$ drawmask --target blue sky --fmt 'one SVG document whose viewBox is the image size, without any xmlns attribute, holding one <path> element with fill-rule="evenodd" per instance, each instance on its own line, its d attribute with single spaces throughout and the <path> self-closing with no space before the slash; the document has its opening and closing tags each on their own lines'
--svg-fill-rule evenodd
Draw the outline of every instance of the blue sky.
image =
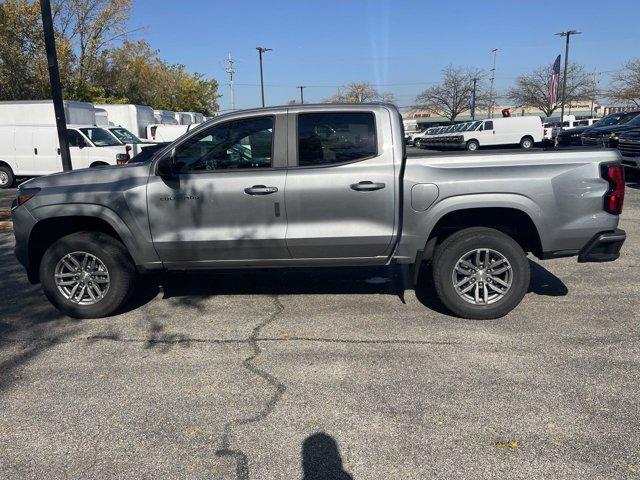
<svg viewBox="0 0 640 480">
<path fill-rule="evenodd" d="M 449 65 L 491 69 L 491 48 L 498 48 L 496 83 L 498 91 L 504 91 L 517 75 L 554 60 L 556 54 L 563 53 L 564 43 L 554 33 L 568 28 L 579 30 L 584 33 L 572 40 L 570 58 L 600 73 L 601 85 L 606 85 L 612 71 L 629 59 L 640 56 L 640 0 L 617 0 L 613 2 L 598 0 L 530 0 L 424 1 L 346 0 L 299 1 L 211 0 L 135 0 L 130 22 L 131 28 L 144 27 L 134 37 L 146 39 L 168 62 L 185 64 L 187 68 L 217 79 L 221 85 L 221 110 L 229 107 L 229 99 L 224 60 L 230 51 L 236 62 L 236 108 L 246 108 L 259 105 L 260 100 L 257 46 L 274 48 L 264 56 L 266 104 L 282 104 L 300 95 L 295 85 L 308 85 L 304 101 L 319 101 L 339 91 L 337 87 L 353 81 L 368 81 L 395 95 L 400 106 L 410 105 L 416 94 L 438 79 L 442 68 Z"/>
</svg>

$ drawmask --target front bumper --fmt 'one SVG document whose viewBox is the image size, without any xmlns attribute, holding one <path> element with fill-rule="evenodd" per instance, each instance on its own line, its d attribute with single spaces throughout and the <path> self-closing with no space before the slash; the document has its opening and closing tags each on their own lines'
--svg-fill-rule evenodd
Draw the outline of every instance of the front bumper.
<svg viewBox="0 0 640 480">
<path fill-rule="evenodd" d="M 626 238 L 626 231 L 617 228 L 614 232 L 602 232 L 595 235 L 583 248 L 579 253 L 578 258 L 578 263 L 595 262 L 604 262 L 613 261 L 619 258 L 620 254 L 620 250 Z"/>
<path fill-rule="evenodd" d="M 13 229 L 15 240 L 15 245 L 14 252 L 19 262 L 26 269 L 29 280 L 33 283 L 35 278 L 30 265 L 28 251 L 28 245 L 30 233 L 36 222 L 34 218 L 27 209 L 23 206 L 16 207 L 14 203 L 12 210 Z"/>
</svg>

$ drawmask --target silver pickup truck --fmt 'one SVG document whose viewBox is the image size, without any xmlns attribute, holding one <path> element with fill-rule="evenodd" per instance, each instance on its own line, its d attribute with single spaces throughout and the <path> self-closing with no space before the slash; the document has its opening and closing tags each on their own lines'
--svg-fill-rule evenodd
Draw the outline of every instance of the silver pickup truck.
<svg viewBox="0 0 640 480">
<path fill-rule="evenodd" d="M 530 273 L 527 252 L 543 260 L 577 255 L 579 263 L 616 260 L 626 234 L 617 228 L 624 197 L 624 176 L 617 151 L 544 152 L 488 154 L 481 153 L 406 158 L 402 119 L 396 108 L 387 104 L 293 106 L 242 111 L 216 117 L 169 144 L 144 161 L 123 166 L 86 169 L 34 179 L 21 185 L 13 209 L 15 252 L 33 284 L 40 281 L 47 296 L 60 311 L 75 317 L 96 317 L 112 314 L 125 302 L 139 273 L 163 270 L 228 269 L 263 267 L 344 266 L 398 265 L 411 281 L 427 265 L 441 301 L 454 315 L 483 320 L 503 316 L 517 306 L 529 288 Z"/>
</svg>

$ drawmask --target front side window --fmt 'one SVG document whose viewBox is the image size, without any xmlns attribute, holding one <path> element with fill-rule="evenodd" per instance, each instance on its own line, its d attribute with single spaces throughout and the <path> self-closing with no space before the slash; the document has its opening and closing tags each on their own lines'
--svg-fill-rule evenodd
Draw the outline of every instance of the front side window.
<svg viewBox="0 0 640 480">
<path fill-rule="evenodd" d="M 484 130 L 493 130 L 493 122 L 491 121 L 485 121 L 484 124 Z"/>
<path fill-rule="evenodd" d="M 94 127 L 96 128 L 81 128 L 80 131 L 85 135 L 92 141 L 94 145 L 98 147 L 107 146 L 117 146 L 121 144 L 113 135 L 106 130 L 102 128 Z"/>
<path fill-rule="evenodd" d="M 377 155 L 377 145 L 374 114 L 368 112 L 344 112 L 340 113 L 307 113 L 298 115 L 298 166 L 316 166 L 355 161 Z"/>
<path fill-rule="evenodd" d="M 70 147 L 78 147 L 82 145 L 83 146 L 85 145 L 85 141 L 83 137 L 75 130 L 69 129 L 65 132 L 67 133 L 67 137 L 68 143 Z"/>
<path fill-rule="evenodd" d="M 272 166 L 273 124 L 273 117 L 257 117 L 237 120 L 216 125 L 204 130 L 177 147 L 174 156 L 174 162 L 178 172 L 182 173 L 260 168 L 268 168 Z"/>
</svg>

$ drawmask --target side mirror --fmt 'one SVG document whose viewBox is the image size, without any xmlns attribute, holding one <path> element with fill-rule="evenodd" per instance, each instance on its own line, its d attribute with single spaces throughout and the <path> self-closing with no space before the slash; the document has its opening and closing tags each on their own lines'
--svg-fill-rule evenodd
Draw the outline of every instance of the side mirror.
<svg viewBox="0 0 640 480">
<path fill-rule="evenodd" d="M 166 156 L 159 160 L 156 166 L 156 174 L 163 178 L 168 178 L 173 176 L 174 174 L 173 161 L 171 156 Z"/>
</svg>

